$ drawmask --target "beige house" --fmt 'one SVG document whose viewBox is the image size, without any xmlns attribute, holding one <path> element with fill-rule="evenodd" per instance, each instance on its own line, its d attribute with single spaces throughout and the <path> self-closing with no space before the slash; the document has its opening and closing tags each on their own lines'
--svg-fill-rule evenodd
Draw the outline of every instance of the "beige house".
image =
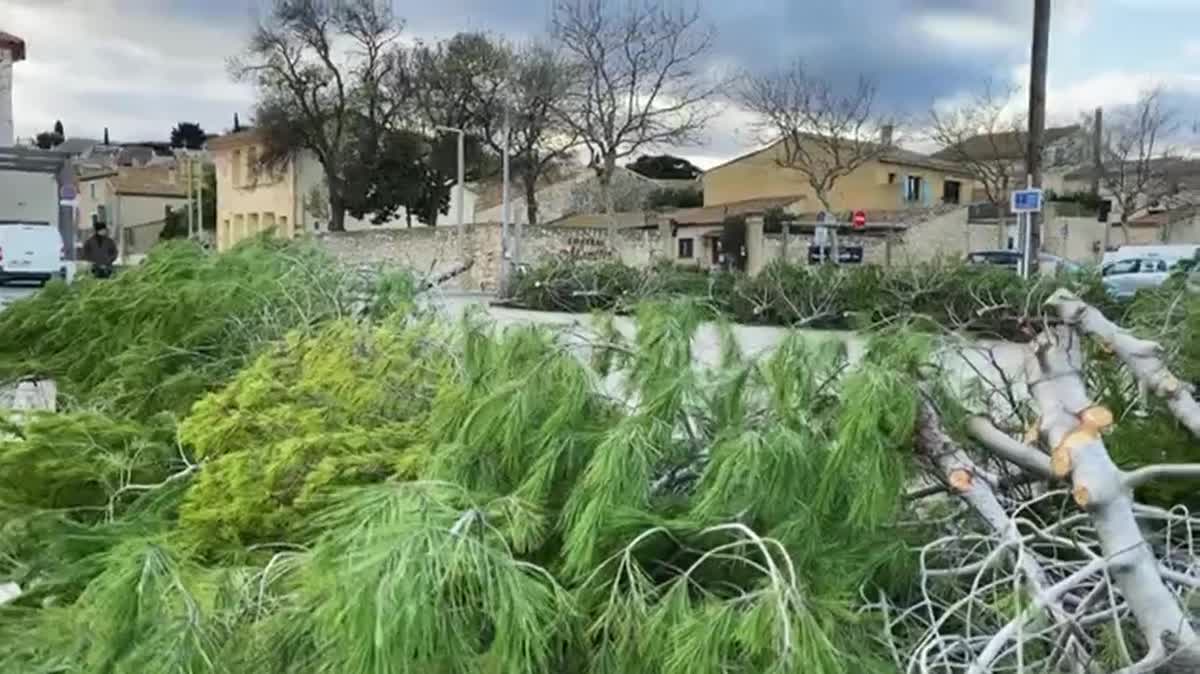
<svg viewBox="0 0 1200 674">
<path fill-rule="evenodd" d="M 1014 131 L 972 136 L 958 145 L 945 148 L 931 155 L 935 159 L 951 162 L 969 160 L 979 165 L 998 167 L 1007 164 L 1010 189 L 1025 188 L 1026 174 L 1027 133 Z M 1091 160 L 1091 143 L 1087 130 L 1078 125 L 1047 128 L 1044 134 L 1045 149 L 1043 153 L 1043 188 L 1061 194 L 1082 189 L 1076 184 L 1068 184 L 1068 175 Z M 1086 185 L 1081 188 L 1086 190 L 1091 188 Z"/>
<path fill-rule="evenodd" d="M 273 232 L 278 236 L 290 238 L 304 234 L 327 231 L 329 223 L 328 195 L 322 166 L 313 154 L 307 151 L 280 167 L 270 170 L 261 169 L 259 158 L 263 153 L 262 139 L 254 129 L 228 134 L 209 141 L 208 148 L 216 168 L 217 196 L 217 250 L 227 250 L 243 239 L 265 232 Z M 402 208 L 395 218 L 380 225 L 345 214 L 346 231 L 401 228 L 409 226 Z M 447 214 L 438 216 L 436 225 L 443 226 L 456 224 L 458 188 L 451 190 L 450 206 Z M 474 222 L 474 194 L 467 189 L 463 220 L 468 224 Z"/>
<path fill-rule="evenodd" d="M 915 208 L 927 208 L 943 204 L 965 204 L 971 201 L 971 177 L 956 164 L 896 147 L 878 159 L 866 163 L 837 181 L 831 193 L 832 208 L 837 212 L 863 210 L 868 212 Z M 814 213 L 823 209 L 803 172 L 780 165 L 784 155 L 783 141 L 779 141 L 767 147 L 742 156 L 706 171 L 702 177 L 705 207 L 770 198 L 793 198 L 793 210 Z"/>
<path fill-rule="evenodd" d="M 186 191 L 173 167 L 157 167 L 127 167 L 84 174 L 78 177 L 78 198 L 77 241 L 81 245 L 92 233 L 94 224 L 98 222 L 106 223 L 123 256 L 143 254 L 157 243 L 167 212 L 187 207 Z"/>
</svg>

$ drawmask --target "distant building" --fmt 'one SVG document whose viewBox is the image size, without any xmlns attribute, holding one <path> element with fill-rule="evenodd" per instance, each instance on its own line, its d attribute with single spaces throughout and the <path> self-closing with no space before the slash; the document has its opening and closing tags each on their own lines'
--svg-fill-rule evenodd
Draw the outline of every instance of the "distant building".
<svg viewBox="0 0 1200 674">
<path fill-rule="evenodd" d="M 1007 132 L 972 136 L 958 146 L 945 148 L 933 154 L 933 158 L 954 162 L 967 157 L 974 161 L 1008 165 L 1012 188 L 1016 189 L 1025 187 L 1027 142 L 1027 133 L 1011 131 Z M 1047 128 L 1044 135 L 1045 147 L 1043 154 L 1043 188 L 1060 193 L 1073 189 L 1066 185 L 1066 176 L 1091 161 L 1091 141 L 1085 128 L 1078 125 Z"/>
<path fill-rule="evenodd" d="M 249 128 L 209 140 L 208 147 L 216 167 L 217 185 L 217 245 L 219 250 L 226 250 L 245 238 L 269 231 L 286 238 L 326 231 L 329 225 L 328 198 L 323 167 L 311 152 L 301 152 L 299 157 L 269 171 L 261 169 L 262 140 L 255 130 Z M 348 231 L 408 227 L 407 214 L 402 209 L 395 218 L 378 226 L 346 214 L 345 226 Z M 457 224 L 456 208 L 459 189 L 452 188 L 449 212 L 438 216 L 436 224 L 442 226 Z M 475 194 L 467 188 L 463 214 L 467 223 L 474 222 Z"/>
<path fill-rule="evenodd" d="M 972 181 L 968 173 L 955 163 L 900 148 L 894 148 L 871 160 L 837 181 L 830 196 L 834 211 L 867 210 L 888 211 L 970 203 Z M 705 207 L 767 199 L 789 198 L 792 211 L 814 213 L 823 209 L 805 175 L 798 170 L 781 165 L 784 153 L 783 140 L 741 156 L 706 171 L 702 177 Z"/>
<path fill-rule="evenodd" d="M 186 189 L 173 167 L 120 167 L 115 169 L 85 173 L 78 178 L 78 231 L 76 239 L 80 243 L 92 234 L 95 223 L 105 222 L 123 257 L 143 254 L 158 242 L 168 212 L 186 208 Z"/>
</svg>

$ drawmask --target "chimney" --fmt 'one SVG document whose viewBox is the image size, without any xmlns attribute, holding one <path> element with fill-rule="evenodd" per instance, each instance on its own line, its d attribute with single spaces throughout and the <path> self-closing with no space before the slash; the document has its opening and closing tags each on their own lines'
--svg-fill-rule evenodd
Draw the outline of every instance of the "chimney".
<svg viewBox="0 0 1200 674">
<path fill-rule="evenodd" d="M 881 127 L 881 134 L 880 141 L 883 146 L 890 147 L 894 141 L 894 125 L 890 124 L 886 124 Z"/>
</svg>

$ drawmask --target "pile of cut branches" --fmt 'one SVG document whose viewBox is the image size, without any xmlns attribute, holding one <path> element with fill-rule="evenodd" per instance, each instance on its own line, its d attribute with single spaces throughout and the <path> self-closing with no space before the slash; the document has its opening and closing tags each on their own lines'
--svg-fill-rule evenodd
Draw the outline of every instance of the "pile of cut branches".
<svg viewBox="0 0 1200 674">
<path fill-rule="evenodd" d="M 704 303 L 713 313 L 745 323 L 832 329 L 870 329 L 899 321 L 930 332 L 957 331 L 997 338 L 1030 340 L 1044 322 L 1042 305 L 1057 288 L 1067 288 L 1106 310 L 1115 308 L 1106 296 L 1099 278 L 1087 272 L 1026 280 L 1002 268 L 956 262 L 935 262 L 907 267 L 801 265 L 776 261 L 754 276 L 662 264 L 639 270 L 614 261 L 550 260 L 521 274 L 512 286 L 515 304 L 530 309 L 575 312 L 598 310 L 630 312 L 642 301 L 684 297 Z"/>
<path fill-rule="evenodd" d="M 256 352 L 198 394 L 178 426 L 164 415 L 178 400 L 121 417 L 77 409 L 14 420 L 0 446 L 0 584 L 16 583 L 22 594 L 0 607 L 0 671 L 361 673 L 420 672 L 733 672 L 858 673 L 1195 671 L 1194 592 L 1200 580 L 1192 514 L 1146 488 L 1200 476 L 1195 450 L 1165 458 L 1121 429 L 1133 417 L 1196 437 L 1197 405 L 1177 371 L 1190 365 L 1188 349 L 1164 349 L 1120 329 L 1076 295 L 1059 290 L 1038 309 L 1050 318 L 1026 350 L 1025 370 L 961 389 L 943 368 L 956 341 L 898 329 L 877 329 L 855 362 L 842 344 L 792 333 L 766 354 L 747 356 L 730 326 L 721 326 L 717 364 L 698 365 L 696 332 L 712 311 L 700 302 L 641 303 L 631 339 L 600 329 L 584 340 L 528 325 L 500 329 L 471 313 L 455 324 L 409 311 L 329 313 L 293 324 L 282 340 L 266 329 Z M 1159 330 L 1188 339 L 1196 298 L 1183 294 Z M 1132 315 L 1143 336 L 1158 305 Z M 1007 388 L 1002 409 L 986 386 Z"/>
</svg>

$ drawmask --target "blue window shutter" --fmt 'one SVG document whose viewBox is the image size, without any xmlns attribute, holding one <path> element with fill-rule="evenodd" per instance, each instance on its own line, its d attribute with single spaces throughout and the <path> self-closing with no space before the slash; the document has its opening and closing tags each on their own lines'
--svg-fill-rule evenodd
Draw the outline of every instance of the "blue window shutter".
<svg viewBox="0 0 1200 674">
<path fill-rule="evenodd" d="M 932 186 L 929 181 L 923 179 L 921 183 L 923 202 L 926 207 L 932 206 L 933 199 Z"/>
</svg>

